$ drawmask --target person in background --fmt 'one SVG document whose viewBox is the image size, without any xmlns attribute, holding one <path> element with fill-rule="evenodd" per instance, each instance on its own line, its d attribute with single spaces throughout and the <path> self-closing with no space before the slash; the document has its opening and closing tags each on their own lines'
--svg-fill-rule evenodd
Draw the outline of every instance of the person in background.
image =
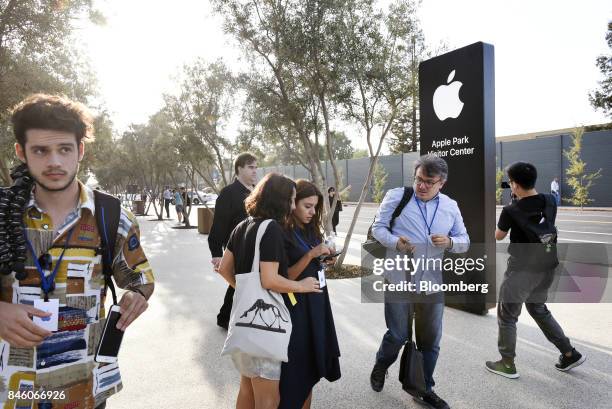
<svg viewBox="0 0 612 409">
<path fill-rule="evenodd" d="M 531 236 L 528 225 L 520 219 L 525 219 L 536 225 L 544 225 L 548 223 L 554 227 L 557 209 L 555 204 L 550 196 L 538 193 L 535 188 L 537 177 L 537 169 L 532 164 L 524 162 L 515 162 L 508 167 L 506 171 L 513 194 L 517 197 L 517 201 L 504 207 L 499 218 L 495 235 L 497 241 L 503 240 L 510 231 L 509 261 L 500 289 L 497 309 L 498 327 L 498 349 L 502 359 L 495 361 L 486 361 L 485 366 L 488 371 L 513 380 L 519 377 L 515 364 L 517 333 L 516 325 L 524 303 L 527 310 L 547 338 L 561 353 L 555 368 L 560 371 L 567 371 L 585 362 L 586 357 L 575 349 L 561 327 L 546 306 L 548 290 L 554 278 L 554 265 L 558 264 L 557 256 L 549 266 L 535 265 L 529 254 L 537 250 L 538 243 Z M 536 253 L 536 260 L 545 259 Z"/>
<path fill-rule="evenodd" d="M 187 193 L 186 188 L 183 186 L 180 187 L 180 192 L 183 202 L 183 221 L 186 226 L 190 226 L 189 221 L 189 214 L 191 206 L 191 199 Z"/>
<path fill-rule="evenodd" d="M 182 220 L 184 212 L 184 206 L 182 196 L 180 192 L 175 189 L 173 189 L 173 193 L 175 202 L 175 209 L 177 214 L 178 222 L 180 225 L 182 222 Z"/>
<path fill-rule="evenodd" d="M 558 178 L 556 176 L 551 183 L 550 189 L 551 193 L 555 198 L 555 199 L 557 206 L 559 206 L 561 201 L 560 192 L 560 186 L 558 182 Z"/>
<path fill-rule="evenodd" d="M 246 152 L 241 154 L 234 160 L 235 180 L 231 184 L 223 188 L 216 200 L 213 221 L 208 238 L 208 242 L 214 268 L 216 272 L 231 233 L 236 226 L 248 216 L 245 207 L 245 200 L 252 191 L 257 179 L 257 159 L 253 154 Z M 228 329 L 234 291 L 232 287 L 228 285 L 223 303 L 217 316 L 217 326 Z"/>
<path fill-rule="evenodd" d="M 315 184 L 305 180 L 297 180 L 295 206 L 286 226 L 285 247 L 289 263 L 288 276 L 290 280 L 301 280 L 308 277 L 319 279 L 323 293 L 304 293 L 295 295 L 296 305 L 288 305 L 293 326 L 288 351 L 289 362 L 282 364 L 280 387 L 281 401 L 278 409 L 308 409 L 311 405 L 313 388 L 322 377 L 331 382 L 338 380 L 341 376 L 339 360 L 340 352 L 327 288 L 324 277 L 326 265 L 334 265 L 335 259 L 329 254 L 332 250 L 323 243 L 323 196 Z"/>
<path fill-rule="evenodd" d="M 332 224 L 334 233 L 337 234 L 337 232 L 336 228 L 339 223 L 339 213 L 343 210 L 341 201 L 339 195 L 338 196 L 338 200 L 337 198 L 336 206 L 333 213 L 332 220 Z M 333 200 L 336 195 L 336 192 L 335 187 L 330 187 L 328 188 L 328 192 L 330 207 L 333 203 Z"/>
<path fill-rule="evenodd" d="M 164 203 L 163 203 L 166 213 L 167 218 L 169 219 L 170 217 L 170 206 L 173 196 L 172 191 L 171 191 L 169 186 L 166 186 L 163 192 L 163 199 Z"/>
</svg>

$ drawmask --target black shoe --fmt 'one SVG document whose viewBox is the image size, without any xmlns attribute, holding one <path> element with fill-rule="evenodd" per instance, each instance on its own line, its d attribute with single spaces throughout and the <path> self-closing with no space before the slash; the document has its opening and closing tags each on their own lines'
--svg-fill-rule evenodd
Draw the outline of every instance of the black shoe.
<svg viewBox="0 0 612 409">
<path fill-rule="evenodd" d="M 449 405 L 434 392 L 430 391 L 425 393 L 419 397 L 412 397 L 416 402 L 422 405 L 430 408 L 441 409 L 450 409 Z"/>
<path fill-rule="evenodd" d="M 584 356 L 574 349 L 573 348 L 571 357 L 564 356 L 566 354 L 561 354 L 559 358 L 559 362 L 555 366 L 557 370 L 562 371 L 568 371 L 573 368 L 578 366 L 585 362 L 586 357 Z"/>
<path fill-rule="evenodd" d="M 387 368 L 380 364 L 376 363 L 371 373 L 370 382 L 371 382 L 371 386 L 374 391 L 378 392 L 382 391 L 383 387 L 384 387 L 385 379 L 388 375 Z"/>
</svg>

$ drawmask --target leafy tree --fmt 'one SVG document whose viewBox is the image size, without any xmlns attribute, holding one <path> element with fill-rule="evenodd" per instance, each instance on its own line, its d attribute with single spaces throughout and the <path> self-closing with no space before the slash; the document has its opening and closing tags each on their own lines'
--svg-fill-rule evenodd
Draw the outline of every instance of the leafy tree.
<svg viewBox="0 0 612 409">
<path fill-rule="evenodd" d="M 582 210 L 586 204 L 595 201 L 589 197 L 589 192 L 595 180 L 601 177 L 601 169 L 590 173 L 586 172 L 586 163 L 582 160 L 581 155 L 582 140 L 584 131 L 584 128 L 576 128 L 572 140 L 572 145 L 569 150 L 563 152 L 565 157 L 569 160 L 569 165 L 566 171 L 568 185 L 572 188 L 573 192 L 571 197 L 567 198 L 563 198 L 563 200 L 576 206 L 580 206 Z"/>
<path fill-rule="evenodd" d="M 351 159 L 353 156 L 354 148 L 351 141 L 344 132 L 340 131 L 331 131 L 331 142 L 332 156 L 337 160 Z M 320 158 L 327 158 L 328 156 L 325 148 L 321 146 L 320 149 Z M 340 168 L 338 168 L 338 172 L 340 172 Z"/>
<path fill-rule="evenodd" d="M 353 154 L 352 159 L 365 158 L 369 156 L 368 151 L 367 149 L 356 149 Z"/>
<path fill-rule="evenodd" d="M 307 1 L 291 0 L 283 2 L 271 2 L 263 0 L 215 0 L 216 9 L 226 18 L 225 30 L 238 40 L 251 64 L 251 70 L 244 76 L 244 83 L 248 93 L 249 117 L 256 120 L 256 131 L 274 145 L 283 147 L 284 152 L 290 154 L 293 163 L 298 163 L 305 167 L 321 190 L 325 190 L 327 184 L 321 162 L 326 156 L 332 165 L 335 185 L 339 185 L 339 175 L 334 156 L 331 123 L 334 112 L 333 100 L 340 87 L 339 63 L 343 45 L 339 40 L 337 26 L 350 3 L 343 0 Z M 330 216 L 328 198 L 324 196 L 326 212 Z M 331 221 L 328 216 L 327 228 L 331 230 Z M 321 155 L 321 146 L 325 147 L 325 156 Z"/>
<path fill-rule="evenodd" d="M 351 159 L 355 150 L 350 139 L 346 135 L 344 132 L 332 131 L 331 134 L 333 157 L 337 160 Z"/>
<path fill-rule="evenodd" d="M 416 14 L 418 3 L 411 1 L 399 1 L 390 5 L 388 12 L 375 10 L 373 1 L 366 0 L 355 1 L 347 13 L 341 33 L 345 47 L 342 80 L 345 88 L 339 101 L 346 119 L 358 123 L 365 134 L 370 161 L 368 171 L 344 244 L 344 251 L 338 258 L 338 265 L 342 264 L 363 203 L 367 195 L 382 146 L 394 123 L 401 107 L 412 96 L 411 60 L 410 56 L 414 38 L 420 30 Z"/>
<path fill-rule="evenodd" d="M 228 174 L 233 171 L 227 165 L 226 158 L 232 151 L 232 147 L 228 138 L 224 133 L 224 128 L 230 118 L 234 104 L 235 85 L 234 78 L 222 61 L 209 64 L 200 59 L 191 64 L 184 66 L 182 71 L 183 77 L 178 95 L 166 94 L 164 111 L 169 121 L 174 141 L 180 153 L 181 159 L 191 169 L 206 181 L 214 189 L 219 191 L 213 180 L 213 173 L 219 174 L 221 188 L 229 183 Z"/>
<path fill-rule="evenodd" d="M 104 18 L 93 6 L 92 0 L 53 1 L 49 0 L 0 0 L 0 184 L 10 184 L 8 172 L 15 160 L 12 147 L 14 140 L 8 122 L 10 108 L 28 95 L 37 92 L 60 93 L 84 102 L 93 94 L 95 85 L 92 74 L 75 46 L 73 35 L 77 22 L 87 19 L 97 24 L 104 24 Z"/>
<path fill-rule="evenodd" d="M 592 105 L 595 109 L 601 109 L 607 115 L 612 118 L 612 53 L 605 55 L 601 55 L 597 58 L 596 63 L 597 66 L 605 78 L 599 82 L 600 88 L 594 91 L 589 95 L 589 99 Z M 612 21 L 608 21 L 608 30 L 606 36 L 608 47 L 612 49 Z"/>
</svg>

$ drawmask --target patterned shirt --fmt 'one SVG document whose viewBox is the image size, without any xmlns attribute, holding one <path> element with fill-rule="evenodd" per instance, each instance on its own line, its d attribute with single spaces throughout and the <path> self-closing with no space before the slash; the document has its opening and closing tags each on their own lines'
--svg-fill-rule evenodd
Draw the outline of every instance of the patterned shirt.
<svg viewBox="0 0 612 409">
<path fill-rule="evenodd" d="M 98 228 L 96 221 L 93 191 L 79 181 L 80 191 L 79 203 L 75 212 L 71 213 L 61 227 L 55 229 L 49 216 L 36 205 L 33 196 L 24 215 L 27 235 L 38 258 L 44 254 L 51 254 L 52 266 L 43 266 L 45 275 L 51 274 L 64 248 L 66 249 L 55 279 L 55 289 L 48 297 L 59 299 L 58 331 L 54 333 L 35 348 L 14 348 L 0 338 L 0 408 L 32 408 L 39 407 L 93 409 L 122 388 L 118 364 L 99 364 L 93 361 L 99 343 L 106 316 L 104 305 L 106 296 L 101 256 L 98 250 L 101 244 Z M 153 274 L 140 243 L 139 228 L 135 218 L 129 211 L 121 209 L 113 263 L 113 277 L 118 287 L 125 289 L 135 289 L 154 282 Z M 26 264 L 27 277 L 19 282 L 13 275 L 0 276 L 0 301 L 32 305 L 35 299 L 43 298 L 40 275 L 36 268 L 30 250 Z M 36 404 L 45 401 L 26 399 L 8 399 L 9 392 L 56 391 L 55 398 L 63 396 L 63 399 L 46 401 L 54 406 Z"/>
</svg>

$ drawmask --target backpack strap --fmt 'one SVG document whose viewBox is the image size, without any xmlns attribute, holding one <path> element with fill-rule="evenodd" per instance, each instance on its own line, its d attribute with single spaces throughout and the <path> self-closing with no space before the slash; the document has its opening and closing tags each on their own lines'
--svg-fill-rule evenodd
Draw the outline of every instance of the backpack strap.
<svg viewBox="0 0 612 409">
<path fill-rule="evenodd" d="M 519 208 L 518 203 L 514 203 L 505 207 L 510 213 L 512 217 L 517 223 L 521 229 L 527 236 L 532 243 L 537 243 L 541 240 L 533 233 L 529 227 L 531 223 L 530 218 L 538 216 L 539 217 L 543 216 L 547 221 L 554 225 L 556 203 L 553 196 L 550 194 L 538 194 L 545 201 L 545 205 L 542 211 L 526 213 Z"/>
<path fill-rule="evenodd" d="M 101 240 L 101 245 L 100 252 L 102 256 L 103 273 L 105 278 L 105 285 L 111 289 L 114 304 L 117 304 L 117 299 L 115 287 L 111 277 L 113 273 L 113 264 L 116 239 L 120 218 L 121 208 L 119 199 L 113 196 L 98 190 L 94 190 L 95 216 Z"/>
<path fill-rule="evenodd" d="M 391 231 L 393 224 L 395 220 L 401 213 L 405 207 L 411 199 L 414 193 L 414 189 L 411 187 L 404 187 L 404 190 L 402 198 L 393 212 L 389 223 L 388 230 Z M 368 227 L 367 238 L 368 241 L 376 241 L 373 236 L 372 229 L 372 224 Z"/>
<path fill-rule="evenodd" d="M 389 230 L 391 230 L 393 226 L 395 220 L 401 213 L 405 207 L 411 199 L 414 193 L 413 187 L 404 187 L 404 192 L 402 198 L 394 211 L 390 220 Z"/>
</svg>

